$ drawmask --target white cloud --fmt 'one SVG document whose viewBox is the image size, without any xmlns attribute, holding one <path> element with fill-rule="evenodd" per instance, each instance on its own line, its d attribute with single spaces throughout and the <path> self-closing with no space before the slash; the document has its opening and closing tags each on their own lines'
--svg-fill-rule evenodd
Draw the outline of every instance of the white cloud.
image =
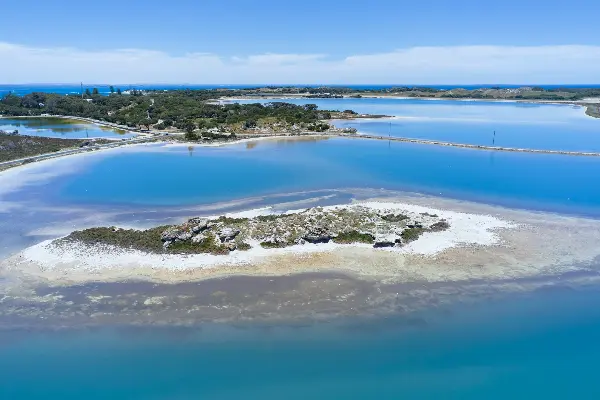
<svg viewBox="0 0 600 400">
<path fill-rule="evenodd" d="M 215 54 L 193 53 L 177 56 L 159 51 L 136 49 L 122 49 L 98 51 L 88 51 L 71 48 L 36 48 L 0 42 L 0 83 L 62 82 L 169 83 L 395 83 L 418 84 L 534 83 L 597 83 L 600 79 L 600 46 L 566 45 L 556 46 L 465 46 L 404 48 L 385 53 L 352 55 L 345 58 L 332 59 L 323 54 L 261 54 L 238 57 L 223 57 Z"/>
</svg>

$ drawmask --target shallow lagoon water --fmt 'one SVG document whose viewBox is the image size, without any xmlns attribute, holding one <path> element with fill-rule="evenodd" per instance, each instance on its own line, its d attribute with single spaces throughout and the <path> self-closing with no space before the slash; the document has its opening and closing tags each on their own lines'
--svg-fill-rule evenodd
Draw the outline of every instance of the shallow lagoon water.
<svg viewBox="0 0 600 400">
<path fill-rule="evenodd" d="M 9 254 L 48 238 L 67 234 L 74 229 L 98 225 L 155 226 L 197 215 L 206 215 L 317 198 L 306 205 L 291 205 L 292 208 L 347 202 L 362 190 L 370 197 L 390 195 L 385 191 L 412 192 L 523 209 L 600 217 L 600 186 L 592 184 L 600 173 L 600 158 L 487 151 L 360 139 L 333 138 L 325 139 L 310 138 L 254 141 L 219 147 L 142 145 L 58 159 L 5 172 L 3 192 L 0 199 L 0 234 L 5 238 L 0 245 L 0 255 Z M 211 208 L 217 202 L 219 207 Z"/>
<path fill-rule="evenodd" d="M 28 187 L 4 198 L 9 201 L 42 200 L 46 205 L 129 206 L 136 205 L 160 207 L 186 206 L 227 201 L 248 197 L 305 191 L 361 188 L 399 190 L 495 204 L 511 207 L 595 215 L 600 215 L 600 187 L 591 183 L 600 173 L 600 159 L 592 157 L 497 152 L 369 140 L 335 138 L 319 140 L 269 140 L 209 148 L 201 147 L 150 145 L 84 156 L 75 162 L 77 167 L 69 170 L 70 159 L 57 160 L 53 165 L 68 172 Z"/>
<path fill-rule="evenodd" d="M 3 332 L 0 337 L 0 398 L 15 399 L 95 399 L 234 399 L 243 398 L 332 399 L 408 398 L 412 399 L 599 398 L 595 366 L 600 354 L 600 296 L 598 289 L 582 290 L 547 290 L 517 298 L 444 306 L 405 319 L 365 320 L 360 318 L 302 327 L 274 327 L 248 323 L 242 326 L 208 325 L 193 331 L 172 327 L 128 331 L 109 329 L 55 333 L 29 332 Z M 12 250 L 42 239 L 29 233 L 62 224 L 72 229 L 80 223 L 95 225 L 96 213 L 129 213 L 128 221 L 152 220 L 156 226 L 172 216 L 184 217 L 193 206 L 232 201 L 255 196 L 254 208 L 264 201 L 291 201 L 312 196 L 338 195 L 337 189 L 362 188 L 410 191 L 523 208 L 600 217 L 600 188 L 594 184 L 600 172 L 599 158 L 495 152 L 367 140 L 314 139 L 259 141 L 215 148 L 149 145 L 54 160 L 6 172 L 16 186 L 10 191 L 5 180 L 0 197 L 0 238 L 13 237 Z"/>
<path fill-rule="evenodd" d="M 124 131 L 100 126 L 95 124 L 87 123 L 82 121 L 65 119 L 48 117 L 49 118 L 0 118 L 0 130 L 9 131 L 17 130 L 20 134 L 25 135 L 55 138 L 66 138 L 70 139 L 106 137 L 107 138 L 127 138 L 134 137 L 135 135 Z"/>
<path fill-rule="evenodd" d="M 584 151 L 600 151 L 600 120 L 586 116 L 584 107 L 562 104 L 547 104 L 507 102 L 373 98 L 355 99 L 286 99 L 282 101 L 298 104 L 317 104 L 319 109 L 340 110 L 350 109 L 359 113 L 370 114 L 379 114 L 400 117 L 395 119 L 355 120 L 334 121 L 334 125 L 341 127 L 352 127 L 365 134 L 403 137 L 480 145 L 555 150 Z M 252 103 L 258 101 L 245 99 L 242 103 Z M 279 100 L 261 100 L 262 103 Z"/>
<path fill-rule="evenodd" d="M 600 350 L 597 338 L 600 332 L 600 295 L 596 289 L 579 291 L 565 290 L 544 291 L 526 296 L 480 303 L 448 305 L 406 317 L 377 320 L 357 318 L 327 323 L 284 326 L 247 323 L 236 325 L 206 325 L 197 330 L 178 327 L 88 330 L 52 333 L 16 331 L 0 333 L 0 372 L 3 382 L 0 386 L 0 397 L 8 399 L 199 399 L 373 399 L 500 399 L 563 398 L 596 399 L 600 394 L 595 369 Z"/>
</svg>

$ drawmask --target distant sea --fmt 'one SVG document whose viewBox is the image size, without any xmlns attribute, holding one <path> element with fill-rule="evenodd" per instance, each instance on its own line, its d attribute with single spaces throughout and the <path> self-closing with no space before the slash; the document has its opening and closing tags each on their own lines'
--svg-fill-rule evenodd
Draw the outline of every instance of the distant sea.
<svg viewBox="0 0 600 400">
<path fill-rule="evenodd" d="M 115 89 L 119 88 L 123 91 L 132 89 L 145 90 L 211 89 L 243 89 L 272 86 L 281 87 L 287 86 L 300 87 L 319 87 L 323 86 L 334 87 L 346 87 L 358 89 L 370 89 L 375 90 L 396 87 L 411 87 L 415 86 L 449 90 L 457 88 L 473 89 L 497 87 L 506 88 L 515 88 L 527 86 L 535 86 L 550 89 L 563 87 L 576 88 L 600 88 L 600 84 L 556 85 L 512 84 L 513 85 L 491 84 L 463 85 L 428 85 L 402 84 L 387 84 L 383 85 L 367 84 L 355 85 L 347 84 L 285 84 L 287 83 L 275 84 L 271 83 L 267 84 L 158 84 L 111 84 Z M 34 92 L 41 92 L 67 94 L 81 93 L 81 84 L 65 83 L 66 84 L 50 83 L 40 83 L 38 84 L 0 84 L 0 96 L 10 93 L 21 95 Z M 85 83 L 83 86 L 84 90 L 87 89 L 97 88 L 101 94 L 106 94 L 110 93 L 110 84 L 104 83 L 99 83 L 91 84 Z"/>
</svg>

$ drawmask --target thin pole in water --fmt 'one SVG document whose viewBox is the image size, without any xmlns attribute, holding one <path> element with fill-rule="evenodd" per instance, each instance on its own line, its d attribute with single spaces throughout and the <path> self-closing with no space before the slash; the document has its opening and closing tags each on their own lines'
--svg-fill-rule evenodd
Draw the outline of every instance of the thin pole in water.
<svg viewBox="0 0 600 400">
<path fill-rule="evenodd" d="M 495 145 L 496 130 L 495 132 L 494 130 L 493 137 L 493 143 L 491 144 Z"/>
</svg>

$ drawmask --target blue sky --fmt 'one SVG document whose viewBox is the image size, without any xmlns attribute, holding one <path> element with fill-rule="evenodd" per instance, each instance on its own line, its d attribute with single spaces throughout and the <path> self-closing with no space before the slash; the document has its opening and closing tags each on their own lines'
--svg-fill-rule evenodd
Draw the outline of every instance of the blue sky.
<svg viewBox="0 0 600 400">
<path fill-rule="evenodd" d="M 398 0 L 340 1 L 205 0 L 201 1 L 124 1 L 105 0 L 101 1 L 6 1 L 1 3 L 0 57 L 21 61 L 21 65 L 38 63 L 36 68 L 20 68 L 10 62 L 0 65 L 0 83 L 32 82 L 95 79 L 151 81 L 199 83 L 252 83 L 272 79 L 284 82 L 377 83 L 381 80 L 408 83 L 482 83 L 480 79 L 498 83 L 516 83 L 508 81 L 551 83 L 599 83 L 600 77 L 591 67 L 577 67 L 598 62 L 600 41 L 600 2 L 585 0 L 577 2 L 525 0 L 484 1 L 458 0 L 402 1 Z M 511 69 L 508 73 L 494 69 L 496 60 L 500 67 Z M 147 68 L 152 61 L 163 69 Z M 485 57 L 485 63 L 478 63 L 479 57 Z"/>
</svg>

